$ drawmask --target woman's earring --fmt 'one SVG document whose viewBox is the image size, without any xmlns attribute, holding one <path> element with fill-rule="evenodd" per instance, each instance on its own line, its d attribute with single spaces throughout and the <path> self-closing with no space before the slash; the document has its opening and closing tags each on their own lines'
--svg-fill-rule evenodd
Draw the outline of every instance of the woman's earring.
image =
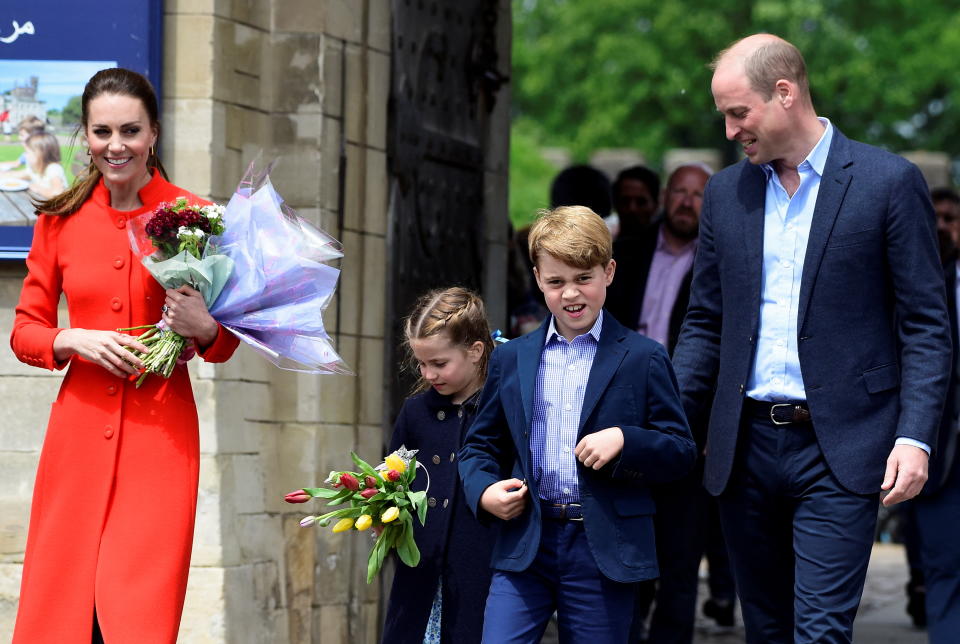
<svg viewBox="0 0 960 644">
<path fill-rule="evenodd" d="M 149 151 L 149 157 L 151 158 L 155 157 L 155 151 L 154 146 L 150 146 Z"/>
</svg>

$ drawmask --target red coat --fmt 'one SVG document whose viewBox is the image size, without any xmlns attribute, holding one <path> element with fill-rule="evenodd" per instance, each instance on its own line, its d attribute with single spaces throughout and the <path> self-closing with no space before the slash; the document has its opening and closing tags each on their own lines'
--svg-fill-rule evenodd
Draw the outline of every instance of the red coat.
<svg viewBox="0 0 960 644">
<path fill-rule="evenodd" d="M 168 643 L 176 641 L 189 568 L 198 486 L 198 419 L 186 365 L 178 365 L 169 381 L 152 374 L 140 387 L 74 355 L 51 412 L 36 479 L 14 638 L 16 644 L 90 644 L 94 607 L 106 642 Z M 156 175 L 139 193 L 144 207 L 127 213 L 109 208 L 109 193 L 101 181 L 89 200 L 72 216 L 39 216 L 10 341 L 20 361 L 51 370 L 65 367 L 54 359 L 53 342 L 58 332 L 57 306 L 62 292 L 66 295 L 71 327 L 108 330 L 157 322 L 165 291 L 131 253 L 125 222 L 181 195 L 200 200 Z M 223 362 L 231 356 L 239 340 L 222 327 L 214 343 L 200 354 L 206 361 Z"/>
</svg>

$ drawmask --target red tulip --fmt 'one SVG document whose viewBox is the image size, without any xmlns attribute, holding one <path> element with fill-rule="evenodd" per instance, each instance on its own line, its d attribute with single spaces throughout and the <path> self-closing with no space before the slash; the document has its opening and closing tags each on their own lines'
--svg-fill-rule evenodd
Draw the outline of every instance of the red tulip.
<svg viewBox="0 0 960 644">
<path fill-rule="evenodd" d="M 359 491 L 359 482 L 356 477 L 349 473 L 342 473 L 340 477 L 340 483 L 347 489 L 353 491 Z"/>
<path fill-rule="evenodd" d="M 365 499 L 369 499 L 374 496 L 380 491 L 375 488 L 367 488 L 361 491 L 360 490 L 360 495 Z"/>
<path fill-rule="evenodd" d="M 401 473 L 396 470 L 391 469 L 387 471 L 385 477 L 390 481 L 394 482 L 400 479 Z"/>
<path fill-rule="evenodd" d="M 366 488 L 371 489 L 377 487 L 377 480 L 372 475 L 367 475 L 364 479 L 364 483 Z"/>
<path fill-rule="evenodd" d="M 313 498 L 307 493 L 301 489 L 296 491 L 286 494 L 284 500 L 288 503 L 303 503 Z"/>
</svg>

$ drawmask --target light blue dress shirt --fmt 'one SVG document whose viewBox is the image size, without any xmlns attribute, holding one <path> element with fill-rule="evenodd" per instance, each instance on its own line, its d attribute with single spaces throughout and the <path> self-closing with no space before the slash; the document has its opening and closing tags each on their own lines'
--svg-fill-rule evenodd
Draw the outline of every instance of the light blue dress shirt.
<svg viewBox="0 0 960 644">
<path fill-rule="evenodd" d="M 797 331 L 800 285 L 809 234 L 821 180 L 834 130 L 828 119 L 819 119 L 827 127 L 818 142 L 797 169 L 800 176 L 800 185 L 792 197 L 788 195 L 772 165 L 761 165 L 767 177 L 764 220 L 762 283 L 759 327 L 754 365 L 747 383 L 747 396 L 762 401 L 801 401 L 806 399 L 798 352 Z"/>
<path fill-rule="evenodd" d="M 576 461 L 574 453 L 585 391 L 601 333 L 603 316 L 602 311 L 589 331 L 569 342 L 557 332 L 553 318 L 548 328 L 539 366 L 531 423 L 530 444 L 533 471 L 538 484 L 539 496 L 546 501 L 557 503 L 580 503 Z"/>
<path fill-rule="evenodd" d="M 770 402 L 807 400 L 798 353 L 798 320 L 800 287 L 809 235 L 822 177 L 835 129 L 828 119 L 820 117 L 825 129 L 820 139 L 797 169 L 801 182 L 793 196 L 788 195 L 771 163 L 760 165 L 766 176 L 762 280 L 760 319 L 754 363 L 747 384 L 746 395 L 751 398 Z M 895 444 L 910 444 L 930 452 L 929 446 L 916 440 L 900 437 Z"/>
</svg>

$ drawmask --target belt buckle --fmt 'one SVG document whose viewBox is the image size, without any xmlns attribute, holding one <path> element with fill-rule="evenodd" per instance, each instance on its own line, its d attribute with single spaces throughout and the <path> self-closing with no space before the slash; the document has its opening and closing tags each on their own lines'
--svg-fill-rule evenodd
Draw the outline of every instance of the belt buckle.
<svg viewBox="0 0 960 644">
<path fill-rule="evenodd" d="M 561 520 L 565 520 L 583 522 L 582 511 L 582 504 L 578 503 L 569 503 L 565 504 L 559 503 L 555 503 L 553 506 L 559 508 L 560 512 L 557 518 Z M 576 518 L 567 516 L 567 509 L 574 506 L 581 508 L 581 516 Z"/>
<path fill-rule="evenodd" d="M 780 421 L 775 418 L 774 414 L 774 410 L 779 407 L 787 407 L 792 408 L 794 404 L 788 403 L 779 403 L 771 405 L 769 413 L 771 421 L 776 425 L 787 425 L 792 423 L 792 420 L 784 421 Z"/>
</svg>

